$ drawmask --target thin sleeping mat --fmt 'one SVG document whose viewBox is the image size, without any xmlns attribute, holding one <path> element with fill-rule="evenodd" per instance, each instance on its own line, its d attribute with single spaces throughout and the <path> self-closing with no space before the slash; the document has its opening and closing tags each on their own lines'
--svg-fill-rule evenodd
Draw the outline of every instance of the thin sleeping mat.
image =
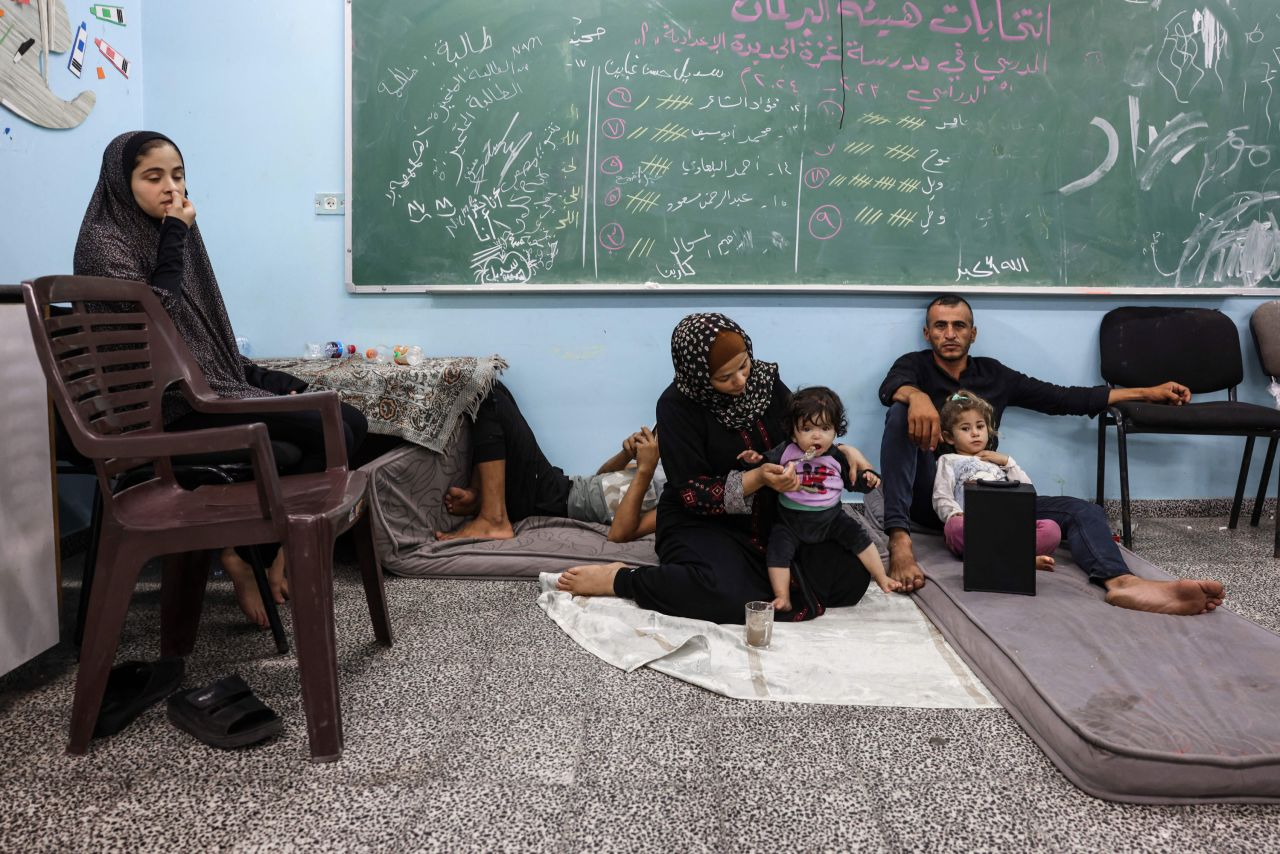
<svg viewBox="0 0 1280 854">
<path fill-rule="evenodd" d="M 1137 612 L 1106 605 L 1102 588 L 1089 582 L 1064 549 L 1056 555 L 1058 570 L 1038 573 L 1036 597 L 963 591 L 963 563 L 949 552 L 938 535 L 914 535 L 916 555 L 930 582 L 914 595 L 918 604 L 960 655 L 1066 777 L 1087 793 L 1108 800 L 1139 803 L 1280 802 L 1280 637 L 1222 607 L 1207 615 L 1180 617 Z M 1128 568 L 1141 578 L 1170 579 L 1168 574 L 1126 550 Z"/>
</svg>

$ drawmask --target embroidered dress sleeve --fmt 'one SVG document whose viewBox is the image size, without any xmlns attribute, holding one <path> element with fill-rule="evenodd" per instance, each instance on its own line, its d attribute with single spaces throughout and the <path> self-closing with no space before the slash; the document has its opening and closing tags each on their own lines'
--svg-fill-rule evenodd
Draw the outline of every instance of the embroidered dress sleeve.
<svg viewBox="0 0 1280 854">
<path fill-rule="evenodd" d="M 706 419 L 701 417 L 700 407 L 672 390 L 662 396 L 657 404 L 657 432 L 661 436 L 663 465 L 668 477 L 668 486 L 675 490 L 685 510 L 694 514 L 712 516 L 749 512 L 751 499 L 742 497 L 742 472 L 731 472 L 727 475 L 714 473 L 706 455 Z"/>
<path fill-rule="evenodd" d="M 962 513 L 963 509 L 956 501 L 954 495 L 955 489 L 954 468 L 949 459 L 949 455 L 944 455 L 938 462 L 932 501 L 934 511 L 943 523 L 958 513 Z"/>
</svg>

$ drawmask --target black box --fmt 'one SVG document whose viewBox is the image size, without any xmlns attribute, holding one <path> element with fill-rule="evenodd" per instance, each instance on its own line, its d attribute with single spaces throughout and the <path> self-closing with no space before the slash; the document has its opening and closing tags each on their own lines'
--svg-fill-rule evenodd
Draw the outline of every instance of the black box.
<svg viewBox="0 0 1280 854">
<path fill-rule="evenodd" d="M 970 591 L 1012 593 L 1035 596 L 1036 591 L 1035 544 L 1035 488 L 1023 483 L 993 486 L 978 482 L 968 482 L 964 488 L 964 561 L 963 590 Z"/>
</svg>

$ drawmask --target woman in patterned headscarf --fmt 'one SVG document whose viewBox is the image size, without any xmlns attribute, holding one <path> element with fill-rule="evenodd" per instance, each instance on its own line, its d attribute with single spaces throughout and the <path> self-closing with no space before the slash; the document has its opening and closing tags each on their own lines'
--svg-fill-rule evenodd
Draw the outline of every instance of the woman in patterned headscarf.
<svg viewBox="0 0 1280 854">
<path fill-rule="evenodd" d="M 738 460 L 745 450 L 763 453 L 788 437 L 783 421 L 790 392 L 779 378 L 777 364 L 754 359 L 750 337 L 737 324 L 722 314 L 705 313 L 686 316 L 673 331 L 671 352 L 676 376 L 657 402 L 657 426 L 668 481 L 658 506 L 657 545 L 660 565 L 631 568 L 618 563 L 577 567 L 564 572 L 558 587 L 578 595 L 616 595 L 635 600 L 640 606 L 673 615 L 731 623 L 743 623 L 745 602 L 774 599 L 765 562 L 766 537 L 771 527 L 777 493 L 799 487 L 794 470 L 770 463 L 744 471 Z M 782 620 L 806 620 L 820 615 L 826 607 L 856 604 L 865 592 L 871 577 L 854 556 L 833 543 L 801 546 L 792 577 L 793 611 L 777 616 Z"/>
<path fill-rule="evenodd" d="M 303 391 L 307 384 L 287 373 L 264 370 L 241 356 L 212 267 L 195 220 L 195 207 L 186 196 L 185 165 L 176 144 L 160 133 L 139 130 L 119 135 L 105 149 L 99 179 L 83 220 L 74 255 L 75 274 L 148 282 L 157 294 L 212 390 L 222 397 L 241 399 L 262 398 Z M 290 473 L 321 471 L 325 465 L 322 427 L 319 412 L 261 415 L 215 415 L 194 412 L 179 392 L 172 390 L 161 401 L 166 430 L 177 431 L 259 422 L 265 423 L 272 438 L 293 444 L 302 451 L 302 460 Z M 222 564 L 233 580 L 241 608 L 258 625 L 267 626 L 266 613 L 245 557 L 230 548 L 222 552 Z M 348 454 L 358 447 L 368 429 L 362 413 L 345 404 L 341 406 Z M 265 550 L 272 590 L 279 603 L 287 596 L 282 551 Z"/>
</svg>

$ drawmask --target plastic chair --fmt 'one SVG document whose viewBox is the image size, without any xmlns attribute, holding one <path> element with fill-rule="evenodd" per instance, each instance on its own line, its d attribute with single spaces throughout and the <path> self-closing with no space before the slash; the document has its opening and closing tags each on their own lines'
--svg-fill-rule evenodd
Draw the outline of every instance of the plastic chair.
<svg viewBox="0 0 1280 854">
<path fill-rule="evenodd" d="M 78 651 L 81 647 L 96 563 L 103 505 L 95 464 L 77 451 L 59 416 L 55 413 L 56 475 L 82 475 L 94 478 L 93 494 L 87 545 L 85 553 L 73 640 Z M 175 478 L 187 488 L 194 488 L 199 485 L 241 482 L 252 478 L 252 463 L 244 452 L 219 453 L 174 459 Z M 275 600 L 271 595 L 264 563 L 257 549 L 252 547 L 249 560 L 264 607 L 277 652 L 283 654 L 289 652 L 289 645 Z M 295 444 L 272 439 L 271 445 L 278 472 L 284 474 L 301 460 L 302 452 Z M 148 465 L 120 475 L 112 481 L 112 491 L 120 491 L 131 485 L 153 478 L 154 473 Z"/>
<path fill-rule="evenodd" d="M 1128 436 L 1140 433 L 1243 436 L 1246 440 L 1228 526 L 1236 528 L 1255 441 L 1260 436 L 1273 440 L 1280 435 L 1280 412 L 1260 405 L 1236 401 L 1236 387 L 1244 379 L 1239 334 L 1233 322 L 1218 310 L 1196 308 L 1125 307 L 1109 311 L 1102 320 L 1099 339 L 1102 376 L 1110 387 L 1146 387 L 1174 380 L 1186 385 L 1194 395 L 1226 391 L 1229 399 L 1176 406 L 1142 402 L 1124 402 L 1110 406 L 1099 419 L 1097 471 L 1097 504 L 1103 504 L 1107 426 L 1116 426 L 1120 475 L 1123 543 L 1127 548 L 1132 546 L 1127 449 Z"/>
<path fill-rule="evenodd" d="M 68 753 L 81 754 L 88 748 L 128 605 L 141 567 L 154 556 L 183 555 L 167 564 L 162 589 L 161 654 L 187 654 L 193 645 L 208 570 L 190 556 L 227 546 L 280 542 L 289 562 L 296 648 L 312 761 L 337 760 L 342 748 L 332 590 L 332 556 L 335 537 L 352 528 L 376 639 L 387 646 L 392 641 L 382 581 L 363 504 L 367 475 L 348 470 L 337 394 L 322 392 L 245 401 L 219 398 L 213 393 L 159 301 L 145 283 L 57 275 L 22 284 L 36 350 L 56 407 L 77 450 L 95 462 L 103 504 L 98 556 L 72 710 Z M 161 412 L 162 393 L 174 384 L 196 411 L 208 412 L 320 412 L 324 431 L 326 470 L 320 473 L 279 477 L 265 425 L 261 423 L 176 433 L 164 433 Z M 173 457 L 227 451 L 249 451 L 255 477 L 251 482 L 184 488 L 175 477 Z M 147 463 L 155 468 L 153 477 L 112 495 L 110 479 Z M 49 304 L 71 303 L 69 314 L 46 318 Z"/>
</svg>

